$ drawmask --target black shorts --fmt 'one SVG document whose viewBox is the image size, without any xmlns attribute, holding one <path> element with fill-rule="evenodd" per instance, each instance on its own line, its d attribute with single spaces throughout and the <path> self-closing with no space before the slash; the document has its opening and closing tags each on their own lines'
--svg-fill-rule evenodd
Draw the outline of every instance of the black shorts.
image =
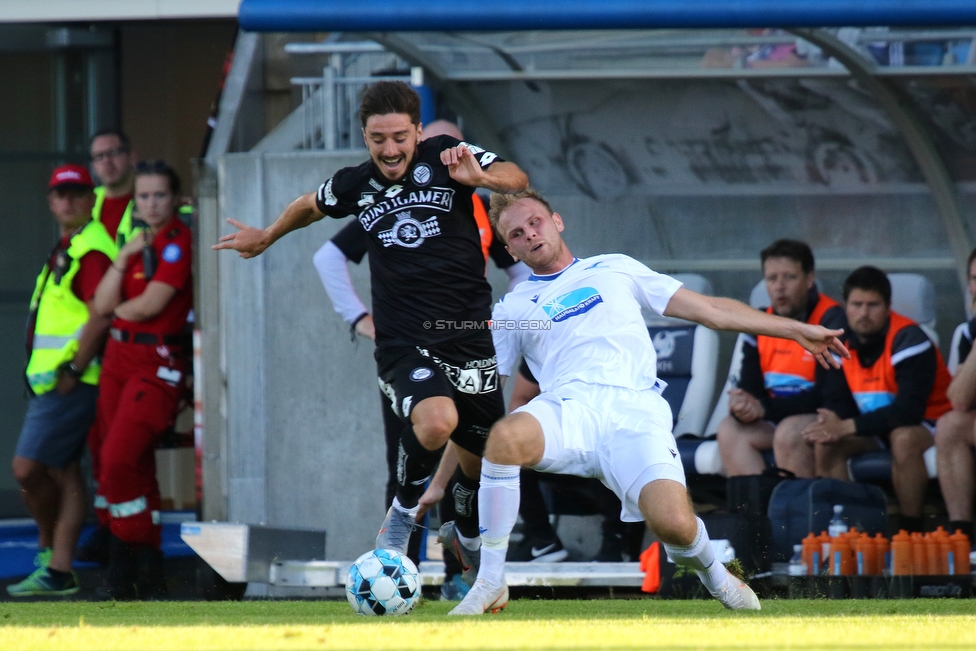
<svg viewBox="0 0 976 651">
<path fill-rule="evenodd" d="M 504 415 L 504 399 L 499 384 L 496 358 L 490 335 L 486 333 L 460 342 L 429 346 L 377 348 L 375 352 L 380 388 L 390 400 L 393 410 L 404 423 L 409 423 L 411 410 L 424 399 L 437 396 L 449 397 L 454 401 L 458 414 L 458 425 L 451 437 L 456 445 L 482 457 L 488 433 L 492 425 Z"/>
</svg>

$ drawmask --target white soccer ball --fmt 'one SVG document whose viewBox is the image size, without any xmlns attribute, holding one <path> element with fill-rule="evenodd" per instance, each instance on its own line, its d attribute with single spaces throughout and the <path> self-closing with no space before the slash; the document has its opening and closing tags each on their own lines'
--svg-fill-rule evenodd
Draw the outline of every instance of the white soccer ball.
<svg viewBox="0 0 976 651">
<path fill-rule="evenodd" d="M 363 554 L 350 567 L 346 580 L 346 592 L 347 598 L 354 611 L 362 615 L 404 615 L 411 611 L 420 598 L 421 594 L 419 573 L 416 566 L 408 557 L 393 550 L 378 549 Z"/>
</svg>

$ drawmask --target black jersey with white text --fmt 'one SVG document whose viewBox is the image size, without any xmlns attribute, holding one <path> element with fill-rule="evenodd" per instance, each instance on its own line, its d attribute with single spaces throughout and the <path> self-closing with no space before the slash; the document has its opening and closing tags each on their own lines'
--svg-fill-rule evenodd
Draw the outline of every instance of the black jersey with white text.
<svg viewBox="0 0 976 651">
<path fill-rule="evenodd" d="M 440 162 L 440 152 L 462 142 L 450 136 L 437 136 L 419 143 L 416 157 L 401 180 L 393 182 L 385 178 L 369 160 L 359 166 L 343 168 L 321 186 L 316 195 L 316 207 L 329 217 L 339 218 L 354 215 L 366 233 L 371 279 L 372 307 L 378 345 L 428 345 L 460 339 L 472 335 L 471 329 L 488 322 L 491 308 L 491 288 L 484 276 L 485 264 L 472 202 L 473 188 L 451 179 L 447 166 Z M 497 155 L 468 144 L 482 168 L 501 160 Z"/>
</svg>

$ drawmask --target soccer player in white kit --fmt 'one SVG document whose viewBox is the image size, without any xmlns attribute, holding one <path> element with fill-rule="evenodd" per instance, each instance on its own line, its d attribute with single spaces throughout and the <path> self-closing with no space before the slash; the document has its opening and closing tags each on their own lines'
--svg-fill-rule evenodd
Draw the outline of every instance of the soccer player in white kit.
<svg viewBox="0 0 976 651">
<path fill-rule="evenodd" d="M 675 563 L 694 569 L 710 593 L 731 609 L 760 609 L 756 594 L 715 560 L 704 525 L 695 515 L 686 491 L 684 474 L 673 435 L 671 408 L 661 395 L 665 384 L 656 377 L 656 356 L 640 308 L 715 328 L 795 339 L 824 365 L 836 365 L 830 351 L 849 356 L 838 337 L 843 332 L 763 313 L 731 299 L 703 296 L 683 288 L 680 282 L 653 271 L 625 254 L 610 254 L 577 260 L 562 240 L 563 220 L 540 195 L 531 189 L 512 195 L 492 195 L 490 219 L 512 255 L 532 268 L 533 273 L 495 306 L 491 325 L 500 375 L 511 375 L 521 352 L 539 383 L 542 394 L 492 426 L 482 463 L 480 496 L 481 565 L 474 586 L 451 615 L 474 615 L 501 610 L 509 600 L 503 565 L 510 535 L 518 514 L 520 466 L 540 471 L 599 478 L 621 498 L 623 521 L 645 521 Z"/>
</svg>

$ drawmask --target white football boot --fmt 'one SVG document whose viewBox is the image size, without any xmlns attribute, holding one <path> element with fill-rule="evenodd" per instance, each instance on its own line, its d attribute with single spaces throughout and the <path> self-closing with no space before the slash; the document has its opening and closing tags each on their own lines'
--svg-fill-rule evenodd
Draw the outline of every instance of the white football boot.
<svg viewBox="0 0 976 651">
<path fill-rule="evenodd" d="M 733 610 L 761 610 L 761 605 L 759 599 L 751 588 L 742 581 L 730 573 L 726 568 L 727 579 L 723 587 L 710 593 L 717 599 L 728 609 Z"/>
<path fill-rule="evenodd" d="M 507 584 L 497 588 L 482 579 L 478 579 L 459 605 L 450 611 L 448 615 L 481 615 L 487 612 L 498 613 L 507 605 L 509 598 L 509 590 Z"/>
</svg>

